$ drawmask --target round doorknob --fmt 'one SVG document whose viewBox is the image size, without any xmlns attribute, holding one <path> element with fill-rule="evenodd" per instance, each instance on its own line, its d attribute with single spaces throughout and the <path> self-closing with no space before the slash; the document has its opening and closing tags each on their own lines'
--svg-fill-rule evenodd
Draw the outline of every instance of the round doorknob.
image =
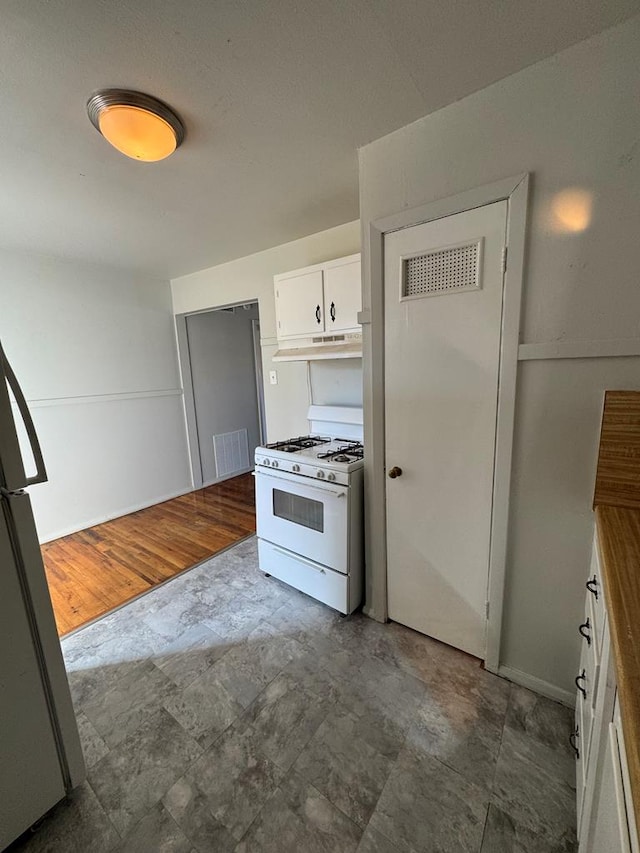
<svg viewBox="0 0 640 853">
<path fill-rule="evenodd" d="M 401 476 L 402 474 L 402 469 L 396 466 L 394 466 L 389 470 L 388 474 L 389 478 L 394 479 Z"/>
</svg>

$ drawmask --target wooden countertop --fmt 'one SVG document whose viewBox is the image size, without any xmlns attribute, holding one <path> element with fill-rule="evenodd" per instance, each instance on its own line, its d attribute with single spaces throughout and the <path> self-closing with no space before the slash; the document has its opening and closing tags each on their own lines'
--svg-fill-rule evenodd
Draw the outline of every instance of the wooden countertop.
<svg viewBox="0 0 640 853">
<path fill-rule="evenodd" d="M 637 826 L 640 827 L 640 509 L 630 509 L 625 507 L 600 505 L 595 510 L 606 604 L 615 663 L 624 738 Z"/>
</svg>

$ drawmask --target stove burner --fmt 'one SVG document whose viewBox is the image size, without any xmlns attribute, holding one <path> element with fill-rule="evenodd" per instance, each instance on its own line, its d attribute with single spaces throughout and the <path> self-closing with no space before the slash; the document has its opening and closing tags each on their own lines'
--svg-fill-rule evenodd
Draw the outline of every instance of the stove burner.
<svg viewBox="0 0 640 853">
<path fill-rule="evenodd" d="M 349 442 L 344 446 L 340 447 L 336 450 L 317 454 L 317 459 L 327 459 L 333 461 L 344 463 L 352 462 L 363 458 L 364 450 L 363 445 L 358 442 Z"/>
<path fill-rule="evenodd" d="M 310 448 L 321 444 L 330 443 L 331 439 L 326 437 L 308 435 L 295 438 L 291 438 L 285 441 L 265 445 L 268 449 L 281 450 L 288 453 L 294 453 L 304 449 Z"/>
</svg>

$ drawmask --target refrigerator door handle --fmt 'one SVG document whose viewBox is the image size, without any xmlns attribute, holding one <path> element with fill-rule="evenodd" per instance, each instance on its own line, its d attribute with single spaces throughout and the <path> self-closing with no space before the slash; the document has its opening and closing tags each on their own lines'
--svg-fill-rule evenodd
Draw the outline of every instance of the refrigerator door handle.
<svg viewBox="0 0 640 853">
<path fill-rule="evenodd" d="M 0 343 L 0 370 L 4 373 L 9 387 L 13 393 L 25 427 L 30 444 L 36 468 L 36 475 L 25 478 L 25 486 L 47 482 L 47 474 L 38 437 L 24 395 L 13 370 Z"/>
</svg>

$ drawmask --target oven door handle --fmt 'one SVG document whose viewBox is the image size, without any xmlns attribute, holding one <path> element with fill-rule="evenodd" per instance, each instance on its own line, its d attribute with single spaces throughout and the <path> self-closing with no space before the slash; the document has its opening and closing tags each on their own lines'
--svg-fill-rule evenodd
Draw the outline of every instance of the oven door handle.
<svg viewBox="0 0 640 853">
<path fill-rule="evenodd" d="M 314 569 L 320 573 L 326 574 L 326 569 L 298 554 L 294 554 L 296 561 L 300 562 Z M 291 552 L 289 552 L 272 543 L 270 543 L 273 549 L 284 556 L 291 557 Z"/>
<path fill-rule="evenodd" d="M 265 477 L 269 477 L 273 480 L 280 482 L 294 483 L 298 483 L 305 488 L 316 490 L 326 495 L 331 495 L 337 497 L 346 497 L 346 492 L 342 491 L 338 491 L 328 488 L 317 486 L 304 481 L 309 478 L 294 475 L 293 477 L 275 477 L 265 472 L 253 471 L 254 476 L 260 475 Z"/>
</svg>

